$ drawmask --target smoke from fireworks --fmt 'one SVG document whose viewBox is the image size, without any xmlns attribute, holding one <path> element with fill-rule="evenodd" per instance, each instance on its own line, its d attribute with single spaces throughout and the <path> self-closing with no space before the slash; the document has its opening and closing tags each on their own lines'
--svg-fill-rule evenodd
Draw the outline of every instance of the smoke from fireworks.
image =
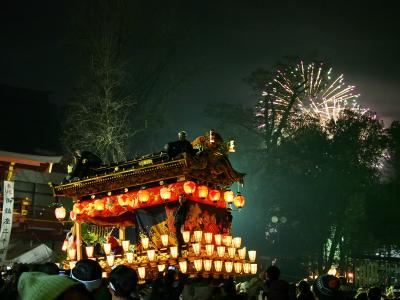
<svg viewBox="0 0 400 300">
<path fill-rule="evenodd" d="M 276 71 L 276 75 L 271 82 L 268 83 L 263 93 L 264 99 L 257 105 L 256 112 L 257 117 L 263 119 L 258 126 L 261 129 L 265 128 L 267 124 L 265 124 L 266 117 L 273 117 L 275 122 L 279 121 L 283 114 L 288 110 L 298 114 L 305 114 L 320 120 L 321 125 L 331 120 L 336 121 L 344 110 L 351 110 L 363 113 L 367 110 L 360 108 L 356 100 L 360 95 L 355 93 L 355 87 L 350 85 L 345 84 L 343 74 L 335 78 L 332 78 L 332 68 L 326 66 L 322 63 L 314 63 L 306 64 L 302 61 L 296 65 L 290 65 Z"/>
</svg>

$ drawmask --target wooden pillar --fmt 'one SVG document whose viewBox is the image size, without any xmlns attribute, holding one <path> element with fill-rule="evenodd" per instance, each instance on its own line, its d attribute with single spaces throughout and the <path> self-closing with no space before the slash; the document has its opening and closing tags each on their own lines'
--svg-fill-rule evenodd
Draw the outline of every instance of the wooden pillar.
<svg viewBox="0 0 400 300">
<path fill-rule="evenodd" d="M 74 224 L 75 229 L 75 233 L 76 241 L 75 239 L 76 245 L 76 253 L 77 261 L 81 260 L 82 258 L 82 232 L 81 223 L 77 221 L 75 221 Z M 73 202 L 74 204 L 78 202 L 78 198 L 77 197 L 73 197 Z"/>
<path fill-rule="evenodd" d="M 82 258 L 82 245 L 81 238 L 81 223 L 79 222 L 75 222 L 75 226 L 76 240 L 76 245 L 77 261 L 81 260 Z"/>
<path fill-rule="evenodd" d="M 120 242 L 121 242 L 126 239 L 125 232 L 125 227 L 119 227 L 119 238 Z"/>
</svg>

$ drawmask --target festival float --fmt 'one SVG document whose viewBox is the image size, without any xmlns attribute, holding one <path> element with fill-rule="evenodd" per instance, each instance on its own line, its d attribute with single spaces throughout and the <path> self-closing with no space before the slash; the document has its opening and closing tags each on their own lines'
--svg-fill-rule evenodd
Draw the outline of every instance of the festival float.
<svg viewBox="0 0 400 300">
<path fill-rule="evenodd" d="M 239 276 L 257 273 L 256 252 L 246 250 L 240 237 L 233 237 L 231 232 L 233 203 L 239 210 L 245 205 L 245 198 L 240 192 L 234 193 L 230 188 L 235 183 L 242 186 L 244 174 L 234 170 L 228 158 L 229 152 L 234 152 L 234 141 L 224 142 L 219 134 L 211 130 L 206 134 L 197 138 L 191 143 L 185 139 L 185 132 L 180 132 L 178 141 L 167 143 L 165 151 L 139 157 L 131 160 L 108 165 L 102 165 L 88 154 L 79 153 L 76 157 L 73 172 L 60 184 L 51 184 L 55 196 L 73 198 L 73 208 L 69 215 L 74 224 L 63 245 L 63 250 L 67 252 L 68 257 L 64 264 L 65 268 L 72 268 L 77 260 L 84 258 L 97 259 L 107 274 L 114 265 L 124 264 L 128 265 L 137 271 L 141 280 L 155 278 L 159 272 L 172 268 L 192 276 Z M 64 207 L 58 207 L 55 212 L 58 219 L 63 220 L 67 215 Z"/>
</svg>

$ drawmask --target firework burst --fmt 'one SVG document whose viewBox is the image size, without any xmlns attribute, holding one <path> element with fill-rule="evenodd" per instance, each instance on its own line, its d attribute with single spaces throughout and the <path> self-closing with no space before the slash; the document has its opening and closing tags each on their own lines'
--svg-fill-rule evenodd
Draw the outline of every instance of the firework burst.
<svg viewBox="0 0 400 300">
<path fill-rule="evenodd" d="M 302 60 L 299 64 L 290 65 L 277 70 L 274 78 L 267 85 L 263 93 L 264 100 L 260 102 L 256 109 L 256 117 L 264 119 L 274 116 L 275 122 L 282 118 L 283 114 L 288 111 L 293 112 L 299 115 L 307 115 L 320 120 L 321 125 L 331 120 L 336 121 L 344 110 L 350 110 L 365 113 L 365 109 L 360 108 L 357 102 L 359 95 L 355 93 L 355 87 L 350 85 L 345 84 L 343 74 L 337 77 L 332 77 L 332 68 L 326 66 L 322 63 L 315 63 L 305 64 Z M 259 129 L 265 128 L 265 122 L 260 122 Z"/>
</svg>

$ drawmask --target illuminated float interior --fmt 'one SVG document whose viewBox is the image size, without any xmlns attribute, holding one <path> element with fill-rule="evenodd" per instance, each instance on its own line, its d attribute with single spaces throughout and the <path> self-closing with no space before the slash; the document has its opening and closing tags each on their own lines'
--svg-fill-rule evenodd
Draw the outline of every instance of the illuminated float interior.
<svg viewBox="0 0 400 300">
<path fill-rule="evenodd" d="M 235 194 L 230 188 L 235 182 L 242 185 L 244 175 L 234 170 L 229 162 L 228 153 L 234 151 L 234 141 L 225 143 L 217 133 L 211 131 L 191 142 L 179 141 L 168 143 L 166 151 L 140 157 L 132 160 L 90 169 L 83 178 L 76 178 L 58 185 L 52 184 L 55 196 L 71 197 L 74 202 L 73 208 L 69 215 L 74 224 L 63 246 L 68 255 L 65 267 L 72 267 L 77 260 L 87 257 L 98 260 L 106 273 L 114 266 L 122 263 L 136 269 L 141 280 L 156 277 L 158 273 L 170 267 L 192 276 L 239 276 L 257 273 L 256 252 L 247 250 L 241 237 L 235 237 L 231 235 L 232 203 L 239 209 L 245 205 L 245 197 L 239 193 Z M 59 207 L 55 212 L 58 219 L 63 220 L 67 214 L 65 208 Z M 90 235 L 100 237 L 94 244 L 82 237 Z M 86 227 L 86 233 L 82 233 L 82 227 Z"/>
</svg>

